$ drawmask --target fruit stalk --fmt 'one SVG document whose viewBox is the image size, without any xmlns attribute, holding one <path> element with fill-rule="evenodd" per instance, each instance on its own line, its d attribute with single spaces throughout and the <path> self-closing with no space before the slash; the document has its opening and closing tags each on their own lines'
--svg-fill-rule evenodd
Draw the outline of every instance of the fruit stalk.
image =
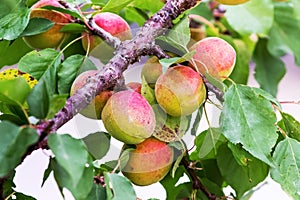
<svg viewBox="0 0 300 200">
<path fill-rule="evenodd" d="M 209 192 L 206 188 L 202 183 L 195 173 L 193 169 L 191 168 L 189 163 L 184 157 L 181 161 L 181 164 L 184 166 L 188 173 L 191 179 L 193 185 L 193 189 L 198 190 L 200 189 L 208 198 L 210 200 L 215 200 L 217 199 L 216 195 L 213 194 Z"/>
</svg>

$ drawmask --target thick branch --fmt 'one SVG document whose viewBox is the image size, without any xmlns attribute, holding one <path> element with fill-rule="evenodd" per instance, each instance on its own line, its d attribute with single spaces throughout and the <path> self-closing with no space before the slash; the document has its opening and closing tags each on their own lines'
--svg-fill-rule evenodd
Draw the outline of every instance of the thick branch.
<svg viewBox="0 0 300 200">
<path fill-rule="evenodd" d="M 198 190 L 200 189 L 208 198 L 210 200 L 216 200 L 217 196 L 209 192 L 206 188 L 201 182 L 200 180 L 195 173 L 193 169 L 190 168 L 188 161 L 184 158 L 181 161 L 182 165 L 184 166 L 188 173 L 192 181 L 193 187 L 193 189 Z"/>
<path fill-rule="evenodd" d="M 66 105 L 56 114 L 54 118 L 47 121 L 44 121 L 37 125 L 37 129 L 40 134 L 40 141 L 44 139 L 49 133 L 55 131 L 72 118 L 82 109 L 90 103 L 94 96 L 107 89 L 114 87 L 122 76 L 122 74 L 127 68 L 131 64 L 137 61 L 140 56 L 157 54 L 159 52 L 155 44 L 154 39 L 158 36 L 165 34 L 167 30 L 173 26 L 172 21 L 178 17 L 183 12 L 196 4 L 196 0 L 169 0 L 162 9 L 151 17 L 136 34 L 132 40 L 121 42 L 115 52 L 115 56 L 110 61 L 103 70 L 99 71 L 96 76 L 90 77 L 85 86 L 67 100 Z M 90 25 L 96 30 L 100 27 L 94 27 L 93 23 Z"/>
</svg>

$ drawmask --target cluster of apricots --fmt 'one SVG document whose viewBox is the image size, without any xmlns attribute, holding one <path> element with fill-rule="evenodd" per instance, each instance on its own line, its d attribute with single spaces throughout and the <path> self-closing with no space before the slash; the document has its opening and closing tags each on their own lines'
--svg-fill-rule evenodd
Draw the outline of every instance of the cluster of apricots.
<svg viewBox="0 0 300 200">
<path fill-rule="evenodd" d="M 230 75 L 235 65 L 236 53 L 232 46 L 223 39 L 216 37 L 207 37 L 194 43 L 189 49 L 196 52 L 188 65 L 180 64 L 169 67 L 164 74 L 158 58 L 152 57 L 143 65 L 142 74 L 148 85 L 153 91 L 157 105 L 150 104 L 141 92 L 142 85 L 138 83 L 129 83 L 126 90 L 118 91 L 104 91 L 97 95 L 90 104 L 79 113 L 91 119 L 101 120 L 109 134 L 116 139 L 124 143 L 124 147 L 135 145 L 136 148 L 131 151 L 128 162 L 122 170 L 124 175 L 137 185 L 148 185 L 161 180 L 169 171 L 174 160 L 174 150 L 168 143 L 178 140 L 184 135 L 188 128 L 188 117 L 203 105 L 207 97 L 207 90 L 202 77 L 207 73 L 221 81 Z M 72 21 L 72 17 L 57 11 L 47 10 L 41 7 L 48 5 L 62 7 L 56 0 L 42 0 L 32 6 L 31 17 L 41 17 L 56 22 L 54 26 L 46 32 L 37 35 L 24 37 L 25 42 L 32 47 L 38 49 L 59 47 L 67 35 L 60 31 L 63 25 Z M 126 40 L 132 37 L 129 24 L 118 15 L 108 12 L 100 13 L 93 16 L 95 23 L 101 28 L 122 40 Z M 97 48 L 102 41 L 100 37 L 88 31 L 82 34 L 82 45 L 87 52 Z M 75 79 L 71 88 L 70 95 L 73 95 L 76 91 L 84 86 L 89 76 L 94 76 L 97 70 L 90 70 L 82 73 Z"/>
</svg>

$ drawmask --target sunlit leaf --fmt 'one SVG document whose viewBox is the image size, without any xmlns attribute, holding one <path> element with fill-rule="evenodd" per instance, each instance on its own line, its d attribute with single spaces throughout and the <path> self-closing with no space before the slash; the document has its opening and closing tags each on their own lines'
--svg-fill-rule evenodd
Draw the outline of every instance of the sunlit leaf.
<svg viewBox="0 0 300 200">
<path fill-rule="evenodd" d="M 12 170 L 20 164 L 25 153 L 30 145 L 34 144 L 38 139 L 38 135 L 35 130 L 27 127 L 21 128 L 11 123 L 12 122 L 2 121 L 0 124 L 0 138 L 1 136 L 0 145 L 0 177 L 4 177 Z"/>
<path fill-rule="evenodd" d="M 48 144 L 50 148 L 55 156 L 55 162 L 53 162 L 54 166 L 55 166 L 54 171 L 55 177 L 60 184 L 60 186 L 68 188 L 76 198 L 80 199 L 84 199 L 88 195 L 92 188 L 93 182 L 93 170 L 92 166 L 91 159 L 85 145 L 82 140 L 76 139 L 67 134 L 60 135 L 58 134 L 51 134 L 48 139 Z"/>
<path fill-rule="evenodd" d="M 109 191 L 112 189 L 113 193 L 111 198 L 107 198 L 109 199 L 116 200 L 125 200 L 123 199 L 130 200 L 136 200 L 137 197 L 136 196 L 135 192 L 131 183 L 126 177 L 118 175 L 118 174 L 105 173 L 104 175 L 105 179 L 106 186 L 106 190 Z"/>
<path fill-rule="evenodd" d="M 20 36 L 29 36 L 38 34 L 44 32 L 48 30 L 52 27 L 53 27 L 54 24 L 55 23 L 47 19 L 43 18 L 31 18 L 26 28 L 22 33 Z"/>
<path fill-rule="evenodd" d="M 297 64 L 300 65 L 300 49 L 297 47 L 300 45 L 300 41 L 298 39 L 299 33 L 300 35 L 300 30 L 299 21 L 295 19 L 292 5 L 287 3 L 277 3 L 275 7 L 275 16 L 273 24 L 269 34 L 268 50 L 274 55 L 278 57 L 283 55 L 286 53 L 293 53 Z"/>
<path fill-rule="evenodd" d="M 284 191 L 288 193 L 293 199 L 300 199 L 300 147 L 300 143 L 296 140 L 291 138 L 287 138 L 280 142 L 277 146 L 274 153 L 274 159 L 275 167 L 270 170 L 271 175 L 272 179 L 279 183 Z"/>
<path fill-rule="evenodd" d="M 121 1 L 117 0 L 109 0 L 106 4 L 102 9 L 102 12 L 113 12 L 117 13 L 122 9 L 132 2 L 132 0 L 125 0 Z"/>
<path fill-rule="evenodd" d="M 268 33 L 271 27 L 273 20 L 274 9 L 273 5 L 272 0 L 252 0 L 243 4 L 231 6 L 225 6 L 226 9 L 225 16 L 229 23 L 232 28 L 242 35 L 250 35 L 251 33 L 266 34 Z"/>
<path fill-rule="evenodd" d="M 24 7 L 25 8 L 15 9 L 11 12 L 2 18 L 0 20 L 0 41 L 1 39 L 8 40 L 13 40 L 17 38 L 25 29 L 29 21 L 30 10 L 29 9 Z"/>
<path fill-rule="evenodd" d="M 285 129 L 287 132 L 288 136 L 299 141 L 300 143 L 300 123 L 291 115 L 287 113 L 282 112 L 281 114 L 282 116 L 282 120 L 285 127 Z"/>
<path fill-rule="evenodd" d="M 225 137 L 231 142 L 235 144 L 241 143 L 244 149 L 251 153 L 252 155 L 270 165 L 272 164 L 270 153 L 276 142 L 278 136 L 276 132 L 276 128 L 274 124 L 276 123 L 276 116 L 270 101 L 262 96 L 257 94 L 251 87 L 233 84 L 224 95 L 225 102 L 220 119 L 221 130 Z"/>
<path fill-rule="evenodd" d="M 30 88 L 28 84 L 24 78 L 23 77 L 19 77 L 14 79 L 8 80 L 0 80 L 0 102 L 3 102 L 9 104 L 17 105 L 21 105 L 25 102 L 26 98 L 30 91 Z"/>
</svg>

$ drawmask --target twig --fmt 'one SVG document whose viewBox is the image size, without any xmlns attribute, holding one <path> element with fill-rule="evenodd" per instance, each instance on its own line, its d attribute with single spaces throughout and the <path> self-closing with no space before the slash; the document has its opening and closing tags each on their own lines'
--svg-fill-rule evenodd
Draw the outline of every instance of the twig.
<svg viewBox="0 0 300 200">
<path fill-rule="evenodd" d="M 181 162 L 187 171 L 192 181 L 192 183 L 193 189 L 197 190 L 199 189 L 207 196 L 209 200 L 215 200 L 217 199 L 216 195 L 213 194 L 209 192 L 206 188 L 201 182 L 199 178 L 197 176 L 192 168 L 190 168 L 190 166 L 188 162 L 184 157 L 181 161 Z"/>
<path fill-rule="evenodd" d="M 119 38 L 113 36 L 109 33 L 100 27 L 96 24 L 93 18 L 91 18 L 88 23 L 91 30 L 94 34 L 98 35 L 103 39 L 110 45 L 114 47 L 116 50 L 121 44 L 121 42 Z"/>
<path fill-rule="evenodd" d="M 222 91 L 212 84 L 203 76 L 203 79 L 206 86 L 209 91 L 213 92 L 216 96 L 216 97 L 220 102 L 224 102 L 224 98 L 223 97 L 224 95 Z"/>
<path fill-rule="evenodd" d="M 7 180 L 9 178 L 5 177 L 1 177 L 3 178 L 0 178 L 0 200 L 5 198 L 4 195 L 4 184 Z"/>
</svg>

